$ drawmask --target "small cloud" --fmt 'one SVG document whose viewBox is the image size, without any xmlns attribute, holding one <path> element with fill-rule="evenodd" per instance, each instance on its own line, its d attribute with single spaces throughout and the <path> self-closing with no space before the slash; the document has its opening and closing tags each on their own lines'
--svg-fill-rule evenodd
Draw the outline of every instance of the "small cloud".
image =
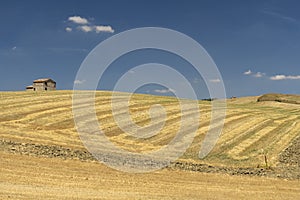
<svg viewBox="0 0 300 200">
<path fill-rule="evenodd" d="M 300 79 L 300 75 L 296 75 L 298 76 L 287 76 L 287 79 L 294 80 L 299 80 Z"/>
<path fill-rule="evenodd" d="M 173 92 L 171 93 L 176 93 L 174 92 L 176 91 L 170 88 L 166 89 L 158 89 L 154 90 L 154 92 L 163 94 Z"/>
<path fill-rule="evenodd" d="M 72 28 L 68 27 L 67 27 L 64 29 L 68 32 L 71 32 L 72 30 Z"/>
<path fill-rule="evenodd" d="M 91 32 L 93 31 L 97 33 L 106 32 L 113 33 L 114 31 L 111 26 L 95 26 L 84 25 L 76 27 L 80 30 L 84 32 Z"/>
<path fill-rule="evenodd" d="M 222 81 L 219 79 L 212 79 L 208 81 L 211 81 L 209 82 L 216 83 L 220 83 Z"/>
<path fill-rule="evenodd" d="M 260 78 L 266 75 L 265 74 L 265 73 L 258 72 L 252 75 L 256 78 Z"/>
<path fill-rule="evenodd" d="M 11 49 L 14 51 L 18 48 L 15 46 Z"/>
<path fill-rule="evenodd" d="M 82 26 L 78 26 L 77 28 L 82 31 L 85 32 L 89 32 L 93 31 L 93 27 L 92 26 L 84 25 Z"/>
<path fill-rule="evenodd" d="M 272 80 L 282 80 L 286 79 L 286 76 L 284 75 L 276 75 L 269 78 Z"/>
<path fill-rule="evenodd" d="M 71 16 L 73 17 L 69 17 L 68 20 L 74 23 L 79 24 L 87 24 L 90 22 L 85 18 L 83 18 L 79 16 Z"/>
<path fill-rule="evenodd" d="M 105 32 L 114 33 L 114 31 L 111 26 L 94 26 L 95 31 L 96 33 Z"/>
<path fill-rule="evenodd" d="M 86 81 L 84 80 L 75 80 L 74 83 L 75 84 L 79 85 L 84 83 Z"/>
<path fill-rule="evenodd" d="M 271 75 L 270 80 L 276 80 L 274 81 L 279 80 L 300 80 L 300 75 L 292 76 L 294 75 L 287 75 L 289 76 L 283 75 L 274 75 L 276 76 L 272 76 Z"/>
<path fill-rule="evenodd" d="M 243 73 L 245 75 L 249 75 L 253 73 L 251 72 L 253 71 L 249 70 Z"/>
<path fill-rule="evenodd" d="M 72 22 L 78 25 L 77 28 L 77 29 L 86 33 L 89 32 L 94 32 L 98 34 L 99 33 L 105 32 L 108 33 L 114 33 L 114 29 L 111 26 L 107 25 L 97 25 L 93 23 L 93 19 L 92 22 L 89 21 L 85 18 L 78 16 L 73 16 L 68 18 L 68 21 Z M 71 32 L 73 29 L 70 27 L 68 27 L 64 29 L 68 32 Z"/>
<path fill-rule="evenodd" d="M 260 78 L 266 75 L 265 73 L 260 72 L 256 72 L 256 73 L 251 71 L 250 68 L 249 70 L 244 72 L 243 74 L 246 75 L 250 76 L 250 75 L 256 78 Z"/>
<path fill-rule="evenodd" d="M 129 73 L 134 74 L 136 72 L 133 70 L 129 70 Z"/>
</svg>

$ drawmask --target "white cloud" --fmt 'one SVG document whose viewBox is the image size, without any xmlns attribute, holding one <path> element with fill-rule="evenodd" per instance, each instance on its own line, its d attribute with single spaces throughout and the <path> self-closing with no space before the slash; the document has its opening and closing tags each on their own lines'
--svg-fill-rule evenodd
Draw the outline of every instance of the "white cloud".
<svg viewBox="0 0 300 200">
<path fill-rule="evenodd" d="M 286 76 L 284 75 L 276 75 L 269 78 L 272 80 L 282 80 L 286 79 Z"/>
<path fill-rule="evenodd" d="M 74 83 L 75 84 L 79 85 L 84 83 L 86 81 L 84 80 L 75 80 Z"/>
<path fill-rule="evenodd" d="M 12 49 L 13 51 L 17 49 L 17 47 L 15 45 Z"/>
<path fill-rule="evenodd" d="M 133 70 L 129 70 L 129 73 L 134 74 L 136 72 Z"/>
<path fill-rule="evenodd" d="M 94 26 L 94 28 L 96 32 L 96 33 L 105 32 L 114 33 L 114 31 L 111 26 Z"/>
<path fill-rule="evenodd" d="M 208 81 L 211 81 L 209 82 L 216 83 L 220 83 L 222 81 L 219 79 L 212 79 Z"/>
<path fill-rule="evenodd" d="M 246 75 L 251 75 L 256 78 L 260 78 L 266 75 L 265 73 L 259 72 L 253 73 L 255 72 L 252 72 L 249 68 L 249 70 L 244 72 L 243 74 Z"/>
<path fill-rule="evenodd" d="M 243 73 L 245 75 L 249 75 L 253 73 L 251 72 L 253 71 L 249 70 Z"/>
<path fill-rule="evenodd" d="M 68 20 L 74 23 L 79 24 L 87 24 L 90 22 L 85 18 L 83 18 L 79 16 L 71 16 L 73 17 L 69 17 Z"/>
<path fill-rule="evenodd" d="M 266 76 L 271 80 L 275 80 L 273 81 L 280 80 L 300 80 L 300 75 L 286 75 L 278 74 L 280 75 L 270 76 L 272 77 Z M 265 74 L 267 73 L 257 72 L 255 73 L 250 70 L 243 72 L 244 75 L 250 75 L 256 78 L 261 78 L 267 75 Z"/>
<path fill-rule="evenodd" d="M 82 31 L 85 32 L 89 32 L 93 31 L 93 27 L 92 26 L 84 25 L 82 26 L 78 26 L 77 28 Z"/>
<path fill-rule="evenodd" d="M 97 25 L 89 21 L 85 18 L 78 16 L 73 16 L 68 18 L 68 21 L 72 22 L 76 24 L 78 24 L 77 29 L 84 32 L 94 32 L 98 34 L 99 33 L 105 32 L 108 33 L 114 33 L 114 29 L 111 26 L 107 25 Z M 68 27 L 64 29 L 68 32 L 71 32 L 73 29 L 70 27 Z"/>
<path fill-rule="evenodd" d="M 287 79 L 293 80 L 297 80 L 300 79 L 300 75 L 296 75 L 298 76 L 287 76 Z"/>
<path fill-rule="evenodd" d="M 175 90 L 174 90 L 170 88 L 168 89 L 157 89 L 153 91 L 157 93 L 162 93 L 162 94 L 166 93 L 170 93 L 171 92 L 175 93 Z"/>
<path fill-rule="evenodd" d="M 258 72 L 252 75 L 256 78 L 260 78 L 266 75 L 265 74 L 265 73 Z"/>
<path fill-rule="evenodd" d="M 84 32 L 91 32 L 93 31 L 97 33 L 106 32 L 113 33 L 114 31 L 111 26 L 95 26 L 84 25 L 76 27 L 80 30 Z"/>
<path fill-rule="evenodd" d="M 300 80 L 300 75 L 292 76 L 294 75 L 287 75 L 289 76 L 283 75 L 274 75 L 276 76 L 271 76 L 270 79 L 273 80 Z"/>
<path fill-rule="evenodd" d="M 71 32 L 72 30 L 72 28 L 71 27 L 67 27 L 64 29 L 68 32 Z"/>
</svg>

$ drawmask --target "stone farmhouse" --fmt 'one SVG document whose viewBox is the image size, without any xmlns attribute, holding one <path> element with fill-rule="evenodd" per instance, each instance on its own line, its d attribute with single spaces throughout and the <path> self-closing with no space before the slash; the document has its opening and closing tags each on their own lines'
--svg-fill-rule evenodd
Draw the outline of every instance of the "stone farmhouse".
<svg viewBox="0 0 300 200">
<path fill-rule="evenodd" d="M 47 91 L 56 90 L 56 82 L 53 80 L 49 78 L 44 78 L 42 79 L 38 79 L 33 81 L 33 85 L 28 86 L 26 87 L 26 91 Z"/>
</svg>

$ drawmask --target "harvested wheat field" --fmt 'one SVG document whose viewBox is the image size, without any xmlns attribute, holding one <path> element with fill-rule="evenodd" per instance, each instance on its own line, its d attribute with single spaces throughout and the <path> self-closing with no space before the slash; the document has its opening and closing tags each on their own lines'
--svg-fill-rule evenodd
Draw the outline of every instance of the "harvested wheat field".
<svg viewBox="0 0 300 200">
<path fill-rule="evenodd" d="M 0 92 L 0 148 L 1 160 L 0 199 L 7 199 L 110 199 L 297 199 L 300 195 L 300 113 L 299 96 L 280 96 L 280 102 L 274 98 L 261 98 L 257 101 L 258 97 L 248 97 L 232 99 L 227 101 L 227 112 L 223 131 L 213 151 L 205 159 L 198 159 L 198 153 L 209 126 L 210 119 L 211 101 L 199 101 L 201 115 L 199 119 L 200 125 L 192 144 L 182 156 L 168 167 L 151 173 L 134 174 L 117 171 L 97 162 L 86 149 L 80 139 L 75 127 L 72 111 L 72 91 L 52 91 L 50 92 Z M 161 104 L 166 110 L 166 120 L 164 126 L 158 134 L 147 139 L 137 139 L 126 134 L 117 126 L 111 111 L 111 92 L 98 91 L 95 104 L 98 120 L 102 123 L 101 127 L 111 142 L 128 151 L 137 152 L 147 152 L 159 149 L 169 143 L 180 127 L 180 112 L 178 100 L 171 97 L 163 97 L 137 94 L 132 96 L 129 109 L 133 121 L 141 126 L 151 123 L 149 108 L 155 104 Z M 121 115 L 124 109 L 121 104 L 117 114 Z M 116 95 L 122 100 L 123 92 Z M 157 120 L 165 120 L 159 118 L 159 113 Z M 89 121 L 83 122 L 88 125 Z M 85 104 L 80 105 L 84 108 Z"/>
</svg>

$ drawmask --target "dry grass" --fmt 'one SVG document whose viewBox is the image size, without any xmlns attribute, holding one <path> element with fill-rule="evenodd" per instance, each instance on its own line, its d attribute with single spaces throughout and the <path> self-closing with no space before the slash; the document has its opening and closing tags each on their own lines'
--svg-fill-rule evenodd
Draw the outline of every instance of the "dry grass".
<svg viewBox="0 0 300 200">
<path fill-rule="evenodd" d="M 277 94 L 265 94 L 258 98 L 259 103 L 260 102 L 267 101 L 272 101 L 285 103 L 296 104 L 300 104 L 300 96 L 298 95 L 293 95 Z"/>
<path fill-rule="evenodd" d="M 53 158 L 38 158 L 34 157 L 8 154 L 0 152 L 1 159 L 0 178 L 0 199 L 296 199 L 299 197 L 300 189 L 299 181 L 288 181 L 264 178 L 242 177 L 214 174 L 207 174 L 191 172 L 165 170 L 161 170 L 153 173 L 139 174 L 132 174 L 124 173 L 110 169 L 103 165 L 91 162 L 82 162 L 74 160 L 64 160 Z"/>
<path fill-rule="evenodd" d="M 229 199 L 295 199 L 300 195 L 299 181 L 289 181 L 258 178 L 233 177 L 224 175 L 206 174 L 180 171 L 164 170 L 149 174 L 126 174 L 112 170 L 97 163 L 34 157 L 30 156 L 10 154 L 1 151 L 0 199 L 10 198 L 55 198 L 66 199 L 83 198 L 122 199 L 220 199 L 225 197 Z M 202 160 L 197 158 L 201 143 L 208 129 L 210 120 L 210 102 L 199 102 L 201 113 L 199 120 L 201 125 L 192 144 L 180 160 L 189 162 L 238 167 L 253 167 L 264 164 L 262 152 L 268 152 L 269 164 L 274 167 L 278 161 L 278 154 L 289 145 L 292 140 L 300 134 L 300 105 L 274 102 L 257 102 L 257 97 L 249 97 L 228 100 L 227 115 L 223 132 L 217 144 L 209 156 Z M 56 145 L 73 149 L 85 149 L 75 128 L 72 116 L 72 91 L 54 91 L 52 92 L 0 92 L 0 139 L 18 142 L 48 145 Z M 110 100 L 111 92 L 100 92 L 96 93 L 96 103 L 97 117 L 103 124 L 102 128 L 111 141 L 123 148 L 130 151 L 140 152 L 156 150 L 166 144 L 174 137 L 180 126 L 180 110 L 176 99 L 169 97 L 159 97 L 147 95 L 132 95 L 129 111 L 134 122 L 141 126 L 149 124 L 151 120 L 148 112 L 151 105 L 160 104 L 165 108 L 167 116 L 165 126 L 157 135 L 147 139 L 137 139 L 126 134 L 117 126 L 112 115 Z M 125 110 L 120 104 L 119 115 Z M 123 93 L 119 93 L 120 99 Z"/>
<path fill-rule="evenodd" d="M 267 150 L 273 165 L 276 165 L 278 153 L 284 149 L 290 142 L 294 138 L 299 135 L 300 121 L 300 105 L 289 106 L 289 105 L 276 102 L 256 102 L 256 98 L 252 97 L 228 100 L 227 116 L 223 132 L 218 143 L 211 154 L 204 160 L 199 161 L 197 158 L 201 143 L 208 129 L 210 120 L 210 102 L 199 102 L 201 111 L 200 125 L 193 143 L 186 153 L 181 159 L 194 159 L 195 162 L 203 162 L 211 164 L 224 164 L 229 165 L 248 166 L 252 167 L 261 164 L 262 160 L 260 155 L 262 150 Z M 1 138 L 14 141 L 56 145 L 78 149 L 84 149 L 74 125 L 72 114 L 72 91 L 36 92 L 12 92 L 0 93 L 0 134 Z M 161 131 L 156 135 L 148 139 L 137 139 L 126 134 L 117 125 L 111 111 L 111 92 L 97 92 L 96 97 L 96 103 L 97 117 L 102 123 L 101 129 L 104 131 L 111 141 L 125 149 L 138 152 L 157 150 L 163 145 L 166 145 L 176 134 L 180 127 L 180 108 L 176 99 L 169 97 L 160 97 L 148 95 L 135 95 L 131 98 L 129 110 L 132 120 L 141 126 L 149 124 L 151 120 L 149 116 L 149 107 L 155 104 L 159 104 L 164 107 L 167 115 L 165 125 Z M 117 104 L 120 108 L 117 114 L 124 112 L 127 109 Z M 119 93 L 119 97 L 122 98 L 123 93 Z M 273 104 L 281 104 L 280 108 Z M 235 162 L 241 160 L 245 160 L 242 162 Z"/>
</svg>

